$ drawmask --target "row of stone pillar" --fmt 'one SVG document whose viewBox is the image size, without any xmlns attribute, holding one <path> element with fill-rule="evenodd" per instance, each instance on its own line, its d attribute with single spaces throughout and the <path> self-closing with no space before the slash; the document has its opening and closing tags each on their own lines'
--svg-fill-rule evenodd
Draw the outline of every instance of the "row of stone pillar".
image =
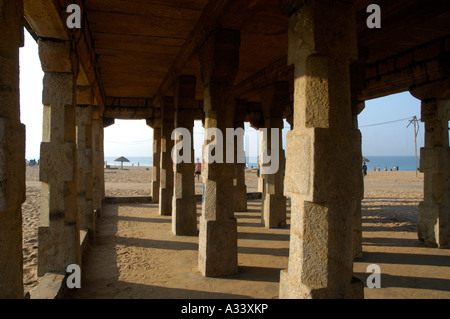
<svg viewBox="0 0 450 319">
<path fill-rule="evenodd" d="M 38 277 L 48 272 L 65 270 L 68 264 L 76 264 L 81 266 L 80 231 L 85 231 L 92 238 L 95 233 L 95 215 L 99 212 L 104 195 L 103 124 L 90 87 L 77 87 L 78 63 L 70 42 L 48 40 L 39 40 L 39 53 L 44 74 L 43 87 L 43 101 L 44 109 L 40 164 L 41 198 L 41 216 L 38 231 Z"/>
<path fill-rule="evenodd" d="M 354 216 L 360 215 L 362 193 L 361 164 L 361 136 L 356 124 L 351 92 L 350 63 L 358 58 L 354 10 L 352 2 L 316 1 L 281 1 L 283 10 L 289 15 L 289 63 L 295 65 L 294 100 L 294 128 L 287 136 L 285 192 L 291 199 L 291 231 L 288 269 L 280 274 L 280 298 L 363 298 L 363 284 L 353 277 L 354 237 Z M 71 263 L 80 264 L 80 228 L 93 229 L 91 206 L 101 206 L 103 165 L 102 156 L 103 126 L 99 117 L 92 108 L 88 105 L 76 106 L 76 77 L 78 65 L 67 42 L 41 41 L 39 47 L 44 73 L 44 126 L 41 150 L 42 211 L 38 237 L 38 276 L 53 270 L 61 271 Z M 0 298 L 22 298 L 23 292 L 21 205 L 25 198 L 25 132 L 20 120 L 18 51 L 22 44 L 23 16 L 21 1 L 0 0 L 0 70 L 0 249 Z M 426 123 L 425 146 L 422 150 L 421 169 L 425 173 L 424 199 L 419 208 L 419 238 L 428 244 L 443 247 L 448 245 L 449 231 L 449 143 L 448 139 L 449 101 L 449 80 L 416 87 L 411 93 L 422 100 L 422 120 Z M 234 214 L 236 164 L 206 163 L 203 167 L 204 196 L 200 221 L 198 267 L 204 276 L 230 275 L 237 272 L 237 224 Z M 239 63 L 240 32 L 232 30 L 216 30 L 208 37 L 200 51 L 204 97 L 205 128 L 217 128 L 223 131 L 236 125 L 236 102 L 232 90 Z M 163 100 L 160 130 L 154 129 L 156 141 L 161 140 L 160 169 L 159 201 L 162 215 L 170 212 L 175 220 L 184 219 L 184 207 L 191 207 L 192 183 L 183 176 L 193 176 L 190 165 L 173 167 L 170 158 L 172 129 L 182 124 L 190 129 L 191 117 L 184 122 L 189 103 L 183 102 L 181 85 L 193 85 L 180 79 L 174 99 Z M 284 194 L 272 185 L 280 185 L 278 176 L 265 181 L 264 207 L 272 207 Z M 271 107 L 263 107 L 265 125 L 278 127 L 280 116 Z M 284 89 L 282 85 L 268 90 L 264 99 L 278 101 L 277 94 Z M 283 224 L 283 218 L 277 218 L 274 225 Z M 206 139 L 204 148 L 212 141 Z"/>
<path fill-rule="evenodd" d="M 43 81 L 43 127 L 39 174 L 42 184 L 40 221 L 38 231 L 38 276 L 42 276 L 51 271 L 64 272 L 69 264 L 81 264 L 80 239 L 80 229 L 92 234 L 95 230 L 94 211 L 100 211 L 104 194 L 103 147 L 103 124 L 93 99 L 86 103 L 86 88 L 80 88 L 83 92 L 83 103 L 77 106 L 77 86 L 78 64 L 70 42 L 46 40 L 39 40 L 39 52 L 42 68 L 45 73 Z M 0 30 L 2 37 L 0 45 L 0 223 L 0 298 L 23 298 L 22 218 L 21 205 L 25 199 L 25 127 L 20 123 L 19 60 L 19 49 L 23 44 L 23 5 L 21 1 L 2 1 L 0 3 Z"/>
<path fill-rule="evenodd" d="M 152 191 L 153 203 L 159 203 L 159 215 L 172 215 L 172 230 L 175 235 L 195 235 L 199 232 L 199 270 L 206 276 L 216 276 L 237 273 L 237 224 L 234 211 L 247 211 L 247 189 L 245 183 L 245 163 L 237 163 L 238 155 L 244 153 L 243 142 L 234 137 L 233 154 L 228 154 L 228 158 L 234 158 L 234 163 L 208 163 L 203 160 L 202 169 L 203 190 L 202 213 L 198 232 L 194 175 L 193 135 L 196 81 L 195 76 L 180 76 L 174 86 L 174 96 L 165 98 L 160 102 L 161 118 L 147 119 L 147 124 L 153 127 L 153 172 Z M 200 51 L 203 84 L 205 89 L 204 98 L 204 129 L 218 129 L 224 134 L 228 128 L 244 128 L 246 101 L 236 100 L 233 93 L 233 85 L 239 64 L 240 32 L 233 30 L 216 30 L 210 36 Z M 289 83 L 278 82 L 262 90 L 264 117 L 263 128 L 277 128 L 280 132 L 277 143 L 280 167 L 276 173 L 264 175 L 263 207 L 261 212 L 262 222 L 268 228 L 286 225 L 286 198 L 283 194 L 284 164 L 284 152 L 282 148 L 281 133 L 283 126 L 282 113 L 288 102 L 289 92 Z M 177 149 L 181 142 L 190 152 L 189 162 L 174 163 L 171 154 L 172 149 Z M 175 128 L 183 128 L 189 132 L 189 142 L 171 134 Z M 206 135 L 203 149 L 204 153 L 208 151 L 208 146 L 212 141 Z M 269 130 L 266 139 L 269 155 L 272 136 Z M 224 149 L 223 159 L 227 158 L 226 152 L 231 150 Z"/>
</svg>

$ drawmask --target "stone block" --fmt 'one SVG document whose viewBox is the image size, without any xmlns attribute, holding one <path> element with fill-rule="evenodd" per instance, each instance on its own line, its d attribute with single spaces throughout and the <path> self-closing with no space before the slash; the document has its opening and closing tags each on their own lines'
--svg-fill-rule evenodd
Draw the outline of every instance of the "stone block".
<svg viewBox="0 0 450 319">
<path fill-rule="evenodd" d="M 264 216 L 262 221 L 263 225 L 267 228 L 278 228 L 286 226 L 286 197 L 279 195 L 274 195 L 266 194 L 264 199 L 262 215 Z"/>
<path fill-rule="evenodd" d="M 40 174 L 40 181 L 48 183 L 55 181 L 65 182 L 74 180 L 74 165 L 75 145 L 72 143 L 66 143 L 60 144 L 43 142 L 41 143 Z"/>
<path fill-rule="evenodd" d="M 0 118 L 0 212 L 5 211 L 15 206 L 19 205 L 25 201 L 25 126 L 21 124 L 14 125 L 8 118 Z"/>
<path fill-rule="evenodd" d="M 38 262 L 37 275 L 40 277 L 44 276 L 47 272 L 54 271 L 65 271 L 68 264 L 81 264 L 80 243 L 79 234 L 75 225 L 65 225 L 64 220 L 60 220 L 58 225 L 53 225 L 50 227 L 42 226 L 38 227 Z"/>
<path fill-rule="evenodd" d="M 42 69 L 45 73 L 46 72 L 71 73 L 73 69 L 72 65 L 71 54 L 71 43 L 68 41 L 62 41 L 42 40 L 42 39 L 38 41 L 39 47 L 39 55 L 41 63 Z"/>
<path fill-rule="evenodd" d="M 223 276 L 237 274 L 238 270 L 237 251 L 237 221 L 234 219 L 217 221 L 215 220 L 207 220 L 202 216 L 200 221 L 199 244 L 199 270 L 201 274 L 208 277 Z"/>
<path fill-rule="evenodd" d="M 195 195 L 193 195 L 188 197 L 178 198 L 173 197 L 172 208 L 172 231 L 174 235 L 181 236 L 195 236 L 198 234 L 197 227 L 197 223 L 196 200 Z"/>
<path fill-rule="evenodd" d="M 337 197 L 348 198 L 348 196 L 357 198 L 361 198 L 362 188 L 362 182 L 358 175 L 355 168 L 361 165 L 361 160 L 358 156 L 355 148 L 360 146 L 361 137 L 359 131 L 350 129 L 346 135 L 341 137 L 342 143 L 337 138 L 337 134 L 331 130 L 325 129 L 304 129 L 300 131 L 295 130 L 287 133 L 287 152 L 286 157 L 294 160 L 288 160 L 286 163 L 286 169 L 285 182 L 286 194 L 302 194 L 306 201 L 315 202 L 323 202 L 332 197 Z M 340 145 L 337 151 L 336 145 Z"/>
</svg>

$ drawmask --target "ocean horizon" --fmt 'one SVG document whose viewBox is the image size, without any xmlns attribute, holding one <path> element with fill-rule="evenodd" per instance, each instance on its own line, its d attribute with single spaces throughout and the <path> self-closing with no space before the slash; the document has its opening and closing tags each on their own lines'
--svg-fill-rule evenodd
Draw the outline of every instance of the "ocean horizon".
<svg viewBox="0 0 450 319">
<path fill-rule="evenodd" d="M 366 163 L 369 171 L 378 170 L 378 167 L 381 171 L 388 170 L 386 171 L 394 170 L 395 167 L 399 167 L 399 171 L 415 171 L 415 156 L 363 156 L 370 161 Z M 131 161 L 129 162 L 124 162 L 123 165 L 128 167 L 135 166 L 152 167 L 152 157 L 133 156 L 125 157 Z M 114 162 L 114 160 L 120 156 L 114 157 L 107 156 L 105 158 L 105 162 L 112 167 L 120 167 L 120 162 Z M 247 157 L 247 163 L 248 167 L 257 167 L 257 157 Z M 418 156 L 417 163 L 418 167 L 420 167 L 420 159 Z"/>
</svg>

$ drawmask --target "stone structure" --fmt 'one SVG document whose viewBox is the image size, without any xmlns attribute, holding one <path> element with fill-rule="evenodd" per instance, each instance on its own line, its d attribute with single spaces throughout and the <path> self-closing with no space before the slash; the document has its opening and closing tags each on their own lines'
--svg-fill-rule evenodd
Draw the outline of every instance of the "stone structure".
<svg viewBox="0 0 450 319">
<path fill-rule="evenodd" d="M 93 164 L 92 137 L 93 137 L 92 126 L 92 101 L 90 97 L 85 101 L 80 101 L 77 94 L 76 123 L 77 139 L 76 143 L 77 147 L 77 166 L 78 170 L 77 175 L 78 205 L 78 213 L 80 220 L 80 228 L 87 230 L 92 236 L 95 232 L 95 222 L 93 200 L 94 195 L 93 182 Z M 90 91 L 89 87 L 86 91 Z M 83 102 L 88 104 L 82 104 Z"/>
<path fill-rule="evenodd" d="M 172 133 L 174 129 L 174 109 L 173 98 L 165 97 L 161 106 L 161 142 L 160 165 L 160 177 L 159 200 L 159 213 L 163 216 L 170 216 L 172 213 L 173 180 L 173 166 L 171 153 L 173 146 Z"/>
<path fill-rule="evenodd" d="M 161 119 L 151 119 L 153 120 L 148 119 L 147 124 L 153 128 L 153 142 L 152 165 L 152 186 L 151 190 L 152 200 L 153 203 L 159 203 L 160 174 L 161 147 Z"/>
<path fill-rule="evenodd" d="M 278 168 L 275 174 L 265 174 L 261 173 L 263 181 L 262 202 L 261 208 L 262 220 L 262 224 L 267 228 L 272 228 L 281 227 L 286 225 L 286 198 L 284 194 L 285 158 L 282 142 L 282 131 L 284 126 L 283 119 L 283 111 L 288 103 L 289 95 L 289 83 L 285 82 L 276 82 L 263 88 L 261 94 L 261 102 L 264 119 L 264 128 L 266 129 L 267 139 L 263 140 L 263 144 L 266 146 L 268 155 L 272 158 L 272 162 L 263 164 L 262 167 L 273 165 L 274 160 L 278 162 Z M 274 142 L 272 135 L 272 129 L 278 129 L 278 139 Z M 278 158 L 274 159 L 276 152 L 272 149 L 272 145 L 276 145 L 278 154 Z"/>
<path fill-rule="evenodd" d="M 78 205 L 73 203 L 78 203 L 77 184 L 76 116 L 76 82 L 78 61 L 72 61 L 70 42 L 64 42 L 48 40 L 39 40 L 39 52 L 44 73 L 43 93 L 44 117 L 40 164 L 40 179 L 42 183 L 42 196 L 41 217 L 38 235 L 38 276 L 43 276 L 46 272 L 63 269 L 69 264 L 81 264 Z"/>
<path fill-rule="evenodd" d="M 235 212 L 242 212 L 247 211 L 247 188 L 245 182 L 245 159 L 244 140 L 244 136 L 240 137 L 237 134 L 234 139 L 234 160 L 236 167 L 236 176 L 233 182 L 233 187 L 234 191 L 233 196 L 234 208 Z M 245 113 L 247 106 L 247 101 L 237 100 L 236 103 L 236 107 L 234 127 L 235 129 L 240 128 L 244 131 Z M 240 154 L 242 158 L 238 158 Z"/>
<path fill-rule="evenodd" d="M 204 183 L 204 196 L 202 206 L 202 214 L 200 219 L 199 248 L 199 271 L 206 276 L 213 276 L 228 275 L 237 273 L 237 222 L 234 217 L 233 192 L 233 183 L 236 173 L 236 166 L 232 163 L 219 163 L 215 162 L 202 164 L 202 176 Z M 203 84 L 205 88 L 204 110 L 205 114 L 205 129 L 216 128 L 224 132 L 234 125 L 235 109 L 235 99 L 233 93 L 233 82 L 238 71 L 239 61 L 240 35 L 239 31 L 218 29 L 213 32 L 201 48 L 200 57 Z M 203 152 L 208 151 L 208 146 L 212 141 L 205 138 Z M 226 149 L 223 154 L 226 159 Z"/>
<path fill-rule="evenodd" d="M 151 194 L 162 215 L 173 215 L 173 230 L 176 235 L 196 234 L 196 226 L 192 164 L 172 162 L 172 129 L 183 127 L 192 132 L 193 120 L 202 120 L 205 129 L 241 128 L 247 121 L 255 128 L 282 128 L 285 118 L 293 129 L 287 136 L 286 173 L 283 181 L 284 155 L 280 148 L 280 170 L 274 174 L 260 177 L 263 202 L 262 219 L 266 227 L 278 227 L 285 223 L 286 196 L 291 198 L 291 237 L 288 269 L 281 272 L 280 298 L 363 298 L 362 284 L 353 278 L 353 258 L 362 254 L 361 202 L 363 195 L 361 168 L 361 139 L 357 117 L 364 108 L 364 101 L 394 93 L 409 91 L 422 101 L 422 119 L 426 128 L 420 168 L 425 175 L 424 199 L 419 208 L 419 239 L 431 247 L 448 247 L 450 227 L 449 216 L 448 136 L 449 104 L 450 11 L 443 0 L 430 6 L 425 0 L 384 1 L 381 31 L 367 28 L 367 1 L 303 0 L 208 1 L 204 0 L 168 4 L 114 1 L 105 6 L 101 0 L 72 1 L 83 8 L 81 29 L 69 29 L 66 23 L 67 0 L 0 0 L 0 243 L 0 298 L 19 298 L 23 297 L 21 210 L 25 192 L 25 132 L 20 120 L 19 95 L 19 49 L 23 40 L 23 25 L 38 40 L 41 62 L 44 73 L 44 128 L 41 149 L 42 212 L 38 235 L 38 275 L 56 279 L 48 273 L 63 273 L 69 263 L 81 264 L 80 238 L 86 238 L 85 231 L 95 235 L 95 217 L 101 210 L 104 197 L 104 128 L 113 124 L 115 119 L 145 119 L 153 129 L 153 177 Z M 233 212 L 246 210 L 244 166 L 239 163 L 202 163 L 204 189 L 199 231 L 198 269 L 205 276 L 223 276 L 237 273 L 237 223 Z M 208 137 L 203 148 L 205 154 L 215 142 Z M 235 142 L 232 157 L 236 158 L 241 144 Z M 271 145 L 270 137 L 261 143 Z"/>
<path fill-rule="evenodd" d="M 357 151 L 361 144 L 361 137 L 359 131 L 353 127 L 350 88 L 350 61 L 357 59 L 356 27 L 352 3 L 326 1 L 310 1 L 289 10 L 289 63 L 295 64 L 294 118 L 295 128 L 287 136 L 286 190 L 292 200 L 291 239 L 288 270 L 282 272 L 280 280 L 280 298 L 363 298 L 363 285 L 353 277 L 352 212 L 357 208 L 360 198 L 359 193 L 362 189 L 361 180 L 357 178 L 362 163 Z M 329 19 L 329 12 L 334 12 L 335 19 Z"/>
<path fill-rule="evenodd" d="M 23 7 L 20 1 L 0 0 L 0 30 L 2 37 L 0 44 L 0 299 L 7 298 L 23 298 L 23 271 L 22 266 L 23 262 L 22 249 L 22 215 L 21 206 L 25 199 L 25 127 L 20 123 L 19 88 L 19 49 L 23 44 L 23 34 L 22 21 Z"/>
<path fill-rule="evenodd" d="M 183 144 L 183 148 L 180 155 L 185 161 L 173 164 L 173 189 L 172 212 L 172 230 L 175 235 L 197 235 L 197 217 L 195 192 L 194 169 L 193 131 L 194 123 L 194 114 L 192 110 L 195 106 L 195 100 L 196 78 L 192 76 L 181 76 L 176 85 L 176 90 L 174 93 L 174 99 L 175 109 L 174 122 L 175 128 L 182 128 L 186 130 L 186 134 L 175 140 L 174 145 L 175 149 Z M 189 153 L 189 157 L 184 155 Z"/>
<path fill-rule="evenodd" d="M 410 91 L 414 96 L 422 101 L 422 112 L 421 119 L 425 124 L 425 147 L 421 149 L 420 166 L 420 171 L 424 173 L 424 199 L 419 205 L 418 230 L 418 236 L 421 241 L 430 246 L 445 247 L 449 246 L 450 234 L 450 165 L 449 128 L 448 123 L 450 119 L 450 79 L 430 83 L 420 86 L 415 87 Z"/>
</svg>

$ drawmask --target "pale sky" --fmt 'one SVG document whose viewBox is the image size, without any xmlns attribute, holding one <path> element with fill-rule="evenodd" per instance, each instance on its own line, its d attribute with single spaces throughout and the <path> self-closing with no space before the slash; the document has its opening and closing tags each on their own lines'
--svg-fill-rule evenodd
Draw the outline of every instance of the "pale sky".
<svg viewBox="0 0 450 319">
<path fill-rule="evenodd" d="M 362 147 L 364 156 L 414 156 L 414 131 L 412 127 L 406 128 L 409 123 L 408 119 L 416 116 L 420 120 L 420 101 L 412 97 L 410 93 L 406 92 L 366 102 L 366 107 L 359 117 L 359 124 L 363 139 Z M 43 75 L 38 54 L 37 44 L 29 34 L 25 31 L 25 47 L 20 49 L 21 122 L 26 125 L 26 155 L 28 159 L 39 158 L 40 146 L 42 139 L 42 81 Z M 105 156 L 152 156 L 152 129 L 146 125 L 145 120 L 116 120 L 116 124 L 105 129 Z M 258 132 L 249 127 L 247 122 L 246 129 L 246 141 L 249 145 L 245 148 L 250 157 L 256 157 L 259 143 L 258 138 Z M 195 157 L 199 157 L 201 153 L 201 147 L 203 143 L 203 129 L 200 122 L 196 121 L 194 129 L 194 139 Z M 423 147 L 424 139 L 424 128 L 421 122 L 418 140 L 418 148 Z M 288 130 L 283 129 L 283 138 Z M 385 123 L 393 121 L 395 123 Z M 289 125 L 285 122 L 285 127 Z"/>
</svg>

